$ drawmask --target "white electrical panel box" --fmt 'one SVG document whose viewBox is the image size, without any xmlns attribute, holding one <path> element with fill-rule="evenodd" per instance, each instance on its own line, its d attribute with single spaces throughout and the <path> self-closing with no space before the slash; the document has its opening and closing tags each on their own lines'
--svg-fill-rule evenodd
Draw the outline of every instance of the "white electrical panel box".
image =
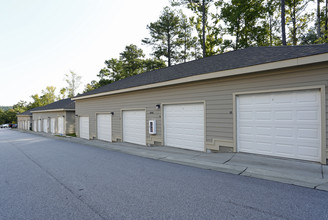
<svg viewBox="0 0 328 220">
<path fill-rule="evenodd" d="M 149 120 L 149 134 L 156 134 L 156 120 Z"/>
</svg>

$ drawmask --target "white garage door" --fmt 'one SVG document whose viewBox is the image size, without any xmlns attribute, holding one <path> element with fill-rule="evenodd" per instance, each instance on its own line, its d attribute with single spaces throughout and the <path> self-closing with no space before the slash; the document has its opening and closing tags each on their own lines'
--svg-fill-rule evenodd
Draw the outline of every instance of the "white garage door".
<svg viewBox="0 0 328 220">
<path fill-rule="evenodd" d="M 57 130 L 58 128 L 58 133 L 60 134 L 64 134 L 64 117 L 58 117 L 58 126 Z"/>
<path fill-rule="evenodd" d="M 283 157 L 315 161 L 320 161 L 321 153 L 321 119 L 320 92 L 317 90 L 308 90 L 304 91 L 283 92 L 275 93 L 270 93 L 251 95 L 242 95 L 237 98 L 237 147 L 238 151 Z"/>
<path fill-rule="evenodd" d="M 42 131 L 41 128 L 41 120 L 39 118 L 38 123 L 38 130 L 36 131 L 41 132 Z"/>
<path fill-rule="evenodd" d="M 97 138 L 100 140 L 108 141 L 111 142 L 112 140 L 111 134 L 112 134 L 111 126 L 112 122 L 111 118 L 111 114 L 98 114 L 97 117 Z"/>
<path fill-rule="evenodd" d="M 89 117 L 80 117 L 79 121 L 79 125 L 80 137 L 81 138 L 89 139 Z"/>
<path fill-rule="evenodd" d="M 144 110 L 141 110 L 137 111 L 123 111 L 123 141 L 142 145 L 146 145 L 146 129 L 145 112 Z"/>
<path fill-rule="evenodd" d="M 187 149 L 199 151 L 204 151 L 204 104 L 184 104 L 182 105 L 164 105 L 164 141 L 166 146 L 170 146 L 175 147 Z"/>
<path fill-rule="evenodd" d="M 55 126 L 56 118 L 51 118 L 51 127 L 50 125 L 51 129 L 50 129 L 52 134 L 55 134 L 56 130 L 55 132 Z"/>
<path fill-rule="evenodd" d="M 48 120 L 47 119 L 43 119 L 43 132 L 47 133 L 48 131 Z"/>
<path fill-rule="evenodd" d="M 35 119 L 33 122 L 33 131 L 37 132 L 37 121 Z"/>
</svg>

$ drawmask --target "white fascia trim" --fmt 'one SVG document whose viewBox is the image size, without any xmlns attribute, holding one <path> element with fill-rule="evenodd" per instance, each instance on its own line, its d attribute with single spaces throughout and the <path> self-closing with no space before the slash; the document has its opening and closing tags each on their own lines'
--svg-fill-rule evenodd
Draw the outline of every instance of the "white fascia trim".
<svg viewBox="0 0 328 220">
<path fill-rule="evenodd" d="M 225 77 L 245 74 L 284 68 L 302 66 L 300 65 L 313 64 L 328 61 L 328 53 L 323 54 L 304 57 L 297 58 L 281 61 L 274 62 L 246 67 L 209 73 L 186 77 L 163 82 L 150 84 L 129 88 L 100 93 L 90 95 L 81 97 L 72 98 L 72 100 L 78 100 L 91 98 L 109 95 L 128 92 L 159 87 L 191 82 Z"/>
</svg>

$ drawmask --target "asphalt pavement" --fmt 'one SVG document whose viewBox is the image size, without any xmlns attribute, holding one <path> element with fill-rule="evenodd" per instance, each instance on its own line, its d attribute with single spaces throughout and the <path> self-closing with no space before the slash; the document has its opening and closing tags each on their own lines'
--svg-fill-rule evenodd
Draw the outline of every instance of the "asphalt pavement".
<svg viewBox="0 0 328 220">
<path fill-rule="evenodd" d="M 260 167 L 262 172 L 267 165 L 257 158 L 252 160 L 253 166 L 248 160 L 255 155 L 239 154 L 232 154 L 226 158 L 216 156 L 221 154 L 195 152 L 163 147 L 144 147 L 136 145 L 123 143 L 108 143 L 94 140 L 90 141 L 77 138 L 60 137 L 12 130 L 0 130 L 0 219 L 328 219 L 328 213 L 327 204 L 328 192 L 302 187 L 249 177 L 255 175 L 245 175 L 249 168 L 254 173 L 252 166 Z M 286 159 L 284 164 L 278 160 L 276 165 L 283 167 L 290 165 Z M 308 168 L 316 169 L 317 163 L 305 163 L 312 165 Z M 292 161 L 296 167 L 302 161 Z M 269 171 L 278 173 L 278 167 Z M 293 175 L 300 176 L 299 172 Z M 242 169 L 247 162 L 247 167 Z M 265 158 L 271 160 L 277 158 Z M 321 178 L 311 174 L 315 178 Z"/>
<path fill-rule="evenodd" d="M 321 190 L 328 191 L 328 166 L 319 163 L 292 159 L 281 158 L 259 155 L 243 153 L 217 153 L 199 152 L 163 146 L 148 147 L 129 143 L 112 143 L 96 140 L 88 140 L 79 138 L 62 136 L 63 137 L 54 136 L 50 134 L 42 133 L 35 133 L 39 135 L 71 142 L 84 144 L 88 145 L 121 152 L 133 155 L 169 162 L 191 166 L 211 170 L 219 171 L 238 175 L 258 178 L 311 188 Z M 26 131 L 30 134 L 35 132 Z"/>
</svg>

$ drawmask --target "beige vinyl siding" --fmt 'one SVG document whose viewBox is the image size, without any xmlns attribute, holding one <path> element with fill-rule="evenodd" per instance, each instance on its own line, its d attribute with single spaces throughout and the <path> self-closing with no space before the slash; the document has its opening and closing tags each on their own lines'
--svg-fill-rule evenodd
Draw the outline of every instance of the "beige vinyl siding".
<svg viewBox="0 0 328 220">
<path fill-rule="evenodd" d="M 26 127 L 25 126 L 29 127 L 29 125 L 27 126 L 29 120 L 31 124 L 32 120 L 32 116 L 17 116 L 17 120 L 18 128 L 24 130 L 26 130 Z"/>
<path fill-rule="evenodd" d="M 66 114 L 65 118 L 66 120 L 65 119 L 66 127 L 66 134 L 71 134 L 75 133 L 75 112 L 73 111 L 67 111 Z"/>
<path fill-rule="evenodd" d="M 286 69 L 228 77 L 170 86 L 112 95 L 105 96 L 87 99 L 76 100 L 76 113 L 81 116 L 90 116 L 90 137 L 96 137 L 96 112 L 115 112 L 112 119 L 113 127 L 113 140 L 122 140 L 121 113 L 121 109 L 137 109 L 146 108 L 146 121 L 154 119 L 157 121 L 157 135 L 152 135 L 146 134 L 146 139 L 148 144 L 154 144 L 154 141 L 163 143 L 161 117 L 162 109 L 158 110 L 155 108 L 156 104 L 167 103 L 185 103 L 198 101 L 205 102 L 206 116 L 206 140 L 208 144 L 216 140 L 220 140 L 229 142 L 233 145 L 233 93 L 279 89 L 293 88 L 311 86 L 327 85 L 328 75 L 327 70 L 328 64 L 318 64 Z M 326 98 L 328 102 L 327 93 Z"/>
<path fill-rule="evenodd" d="M 32 113 L 33 117 L 33 120 L 46 119 L 51 118 L 55 118 L 56 120 L 55 125 L 56 129 L 56 133 L 58 130 L 57 126 L 58 124 L 58 117 L 62 116 L 66 116 L 64 118 L 64 125 L 65 133 L 67 134 L 74 133 L 75 131 L 75 112 L 73 111 L 58 111 L 54 112 L 44 112 Z"/>
</svg>

